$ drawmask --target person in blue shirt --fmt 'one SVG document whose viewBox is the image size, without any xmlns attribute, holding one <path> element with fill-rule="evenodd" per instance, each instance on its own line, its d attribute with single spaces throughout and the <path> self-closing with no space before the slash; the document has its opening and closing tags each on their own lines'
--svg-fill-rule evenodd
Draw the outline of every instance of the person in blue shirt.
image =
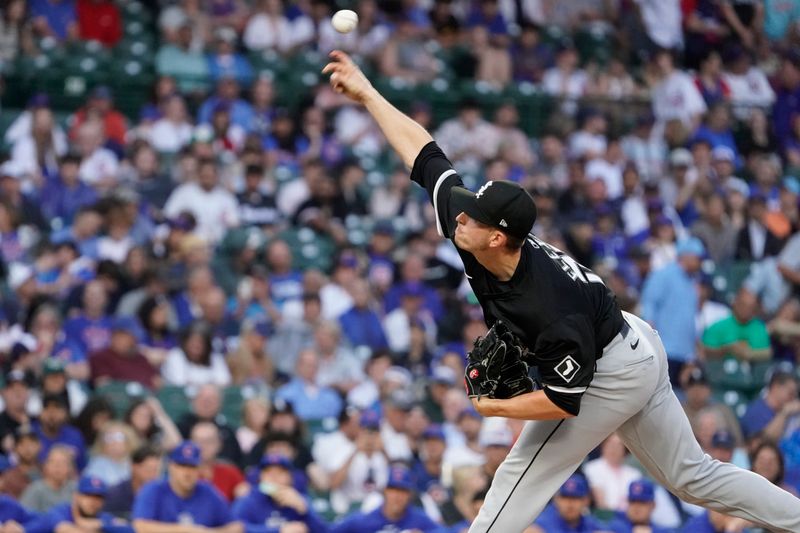
<svg viewBox="0 0 800 533">
<path fill-rule="evenodd" d="M 107 491 L 107 486 L 100 478 L 92 476 L 82 476 L 79 481 L 76 492 L 73 496 L 72 501 L 55 506 L 39 518 L 25 526 L 25 533 L 74 533 L 88 531 L 93 531 L 107 533 L 134 533 L 133 528 L 125 521 L 114 517 L 110 514 L 102 512 Z"/>
<path fill-rule="evenodd" d="M 64 445 L 74 450 L 76 464 L 81 471 L 87 464 L 86 445 L 83 437 L 78 429 L 68 424 L 68 404 L 65 396 L 56 394 L 46 394 L 42 400 L 42 410 L 38 421 L 33 422 L 32 427 L 34 433 L 39 437 L 41 444 L 41 450 L 39 456 L 40 462 L 44 460 L 48 454 L 51 447 L 56 444 Z"/>
<path fill-rule="evenodd" d="M 259 484 L 246 496 L 234 502 L 232 515 L 243 523 L 246 533 L 282 533 L 291 527 L 311 533 L 326 533 L 327 527 L 313 511 L 309 503 L 292 485 L 292 466 L 290 460 L 282 455 L 272 454 L 263 457 L 259 464 L 260 471 Z"/>
<path fill-rule="evenodd" d="M 695 318 L 698 311 L 698 291 L 695 278 L 700 270 L 702 258 L 705 254 L 705 248 L 699 239 L 692 237 L 677 243 L 678 258 L 661 269 L 651 273 L 645 281 L 642 292 L 642 318 L 658 330 L 668 356 L 670 379 L 674 386 L 678 386 L 678 376 L 685 363 L 695 360 L 696 331 Z"/>
<path fill-rule="evenodd" d="M 79 171 L 82 157 L 75 153 L 68 153 L 59 160 L 59 170 L 58 175 L 47 178 L 39 194 L 39 199 L 43 213 L 50 220 L 59 219 L 64 226 L 68 226 L 72 224 L 75 215 L 81 207 L 94 205 L 99 197 L 96 190 L 79 179 Z"/>
<path fill-rule="evenodd" d="M 723 533 L 732 532 L 743 533 L 747 531 L 745 528 L 746 522 L 739 518 L 729 517 L 710 510 L 707 510 L 699 515 L 694 517 L 686 522 L 681 530 L 682 533 Z"/>
<path fill-rule="evenodd" d="M 651 519 L 655 506 L 655 486 L 649 479 L 641 479 L 632 482 L 629 486 L 628 493 L 628 509 L 624 512 L 619 512 L 616 520 L 609 527 L 616 533 L 632 533 L 640 531 L 647 531 L 651 533 L 667 533 L 672 530 L 661 528 L 652 524 Z"/>
<path fill-rule="evenodd" d="M 343 333 L 352 346 L 367 346 L 374 352 L 388 347 L 388 342 L 379 316 L 375 310 L 371 308 L 371 292 L 368 282 L 361 279 L 353 280 L 352 288 L 353 306 L 339 317 L 339 322 Z"/>
<path fill-rule="evenodd" d="M 276 392 L 275 398 L 291 403 L 296 413 L 302 420 L 320 420 L 330 416 L 336 418 L 343 407 L 341 396 L 331 388 L 318 385 L 317 376 L 320 364 L 319 356 L 314 350 L 309 348 L 301 351 L 297 357 L 296 370 L 296 376 L 288 383 L 279 388 Z"/>
<path fill-rule="evenodd" d="M 4 533 L 14 533 L 23 531 L 26 524 L 30 523 L 37 518 L 37 514 L 28 510 L 24 507 L 14 498 L 5 494 L 0 494 L 0 530 Z M 11 465 L 5 455 L 0 455 L 0 476 L 10 469 Z M 0 477 L 0 490 L 2 490 L 2 477 Z"/>
<path fill-rule="evenodd" d="M 87 283 L 83 288 L 82 301 L 82 313 L 67 320 L 63 326 L 67 339 L 72 340 L 88 355 L 108 347 L 111 339 L 111 329 L 112 319 L 106 314 L 106 308 L 109 302 L 109 295 L 101 280 L 96 279 Z"/>
<path fill-rule="evenodd" d="M 215 44 L 214 51 L 207 56 L 209 75 L 215 82 L 224 77 L 232 77 L 241 85 L 248 86 L 252 83 L 254 75 L 252 67 L 246 57 L 236 51 L 236 42 L 238 38 L 236 31 L 229 27 L 219 27 L 215 33 Z"/>
<path fill-rule="evenodd" d="M 35 34 L 40 37 L 52 36 L 59 41 L 76 38 L 78 34 L 77 15 L 74 0 L 33 0 L 28 6 L 30 21 Z"/>
<path fill-rule="evenodd" d="M 782 439 L 788 425 L 788 420 L 800 413 L 800 400 L 798 400 L 798 384 L 797 380 L 790 370 L 786 371 L 779 369 L 772 374 L 769 380 L 766 392 L 750 403 L 740 421 L 744 436 L 747 440 L 760 433 L 765 439 L 776 442 Z"/>
<path fill-rule="evenodd" d="M 578 474 L 573 474 L 562 486 L 553 500 L 553 504 L 547 507 L 534 523 L 532 530 L 536 533 L 594 533 L 600 531 L 609 531 L 609 528 L 588 513 L 590 499 L 588 484 L 584 477 Z"/>
<path fill-rule="evenodd" d="M 190 441 L 185 441 L 170 452 L 169 457 L 170 462 L 166 479 L 156 480 L 144 485 L 134 499 L 132 514 L 132 522 L 137 533 L 196 533 L 212 531 L 216 533 L 244 533 L 243 524 L 232 518 L 228 504 L 220 493 L 211 484 L 200 480 L 199 466 L 201 461 L 200 447 Z"/>
<path fill-rule="evenodd" d="M 395 464 L 390 467 L 387 485 L 383 492 L 384 502 L 380 507 L 369 513 L 356 513 L 345 518 L 333 527 L 332 533 L 389 533 L 408 530 L 419 531 L 424 533 L 437 531 L 439 526 L 425 514 L 423 510 L 411 504 L 413 493 L 413 481 L 409 469 L 401 464 Z"/>
</svg>

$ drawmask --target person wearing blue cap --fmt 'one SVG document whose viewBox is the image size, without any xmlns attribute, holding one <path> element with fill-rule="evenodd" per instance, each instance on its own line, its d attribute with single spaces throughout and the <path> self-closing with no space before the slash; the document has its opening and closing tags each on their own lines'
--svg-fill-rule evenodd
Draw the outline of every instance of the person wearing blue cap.
<svg viewBox="0 0 800 533">
<path fill-rule="evenodd" d="M 437 424 L 431 424 L 422 432 L 422 441 L 418 456 L 415 460 L 412 466 L 412 473 L 416 490 L 420 493 L 424 493 L 428 491 L 429 487 L 436 487 L 441 486 L 441 479 L 443 471 L 443 463 L 444 453 L 447 447 L 444 431 L 441 425 Z"/>
<path fill-rule="evenodd" d="M 373 533 L 382 531 L 411 530 L 425 533 L 436 531 L 440 526 L 428 517 L 421 508 L 412 505 L 413 487 L 413 482 L 410 470 L 400 462 L 390 466 L 387 484 L 383 492 L 384 500 L 382 505 L 370 513 L 357 513 L 346 517 L 332 528 L 332 533 Z"/>
<path fill-rule="evenodd" d="M 702 259 L 705 253 L 705 249 L 701 241 L 693 236 L 678 243 L 676 249 L 678 258 L 664 267 L 651 273 L 646 279 L 642 291 L 642 318 L 647 321 L 659 332 L 667 354 L 670 379 L 674 387 L 679 385 L 678 379 L 681 370 L 686 363 L 695 360 L 696 333 L 695 318 L 698 312 L 698 290 L 695 278 L 700 271 Z"/>
<path fill-rule="evenodd" d="M 288 531 L 303 531 L 307 533 L 323 533 L 327 531 L 327 525 L 314 513 L 309 501 L 292 486 L 292 465 L 290 460 L 282 455 L 268 454 L 263 457 L 259 464 L 260 473 L 258 485 L 251 490 L 249 494 L 235 501 L 232 510 L 232 516 L 243 523 L 246 533 L 284 533 Z"/>
<path fill-rule="evenodd" d="M 211 484 L 200 480 L 199 466 L 201 461 L 201 453 L 199 447 L 190 441 L 185 441 L 170 452 L 168 456 L 170 461 L 167 478 L 153 481 L 144 485 L 134 499 L 132 518 L 133 525 L 137 533 L 194 533 L 210 528 L 219 533 L 243 533 L 243 525 L 232 518 L 228 504 L 220 493 Z"/>
<path fill-rule="evenodd" d="M 590 498 L 589 486 L 584 477 L 578 474 L 572 474 L 561 487 L 553 500 L 552 505 L 547 507 L 534 523 L 531 533 L 593 533 L 599 531 L 607 531 L 608 527 L 588 513 Z"/>
<path fill-rule="evenodd" d="M 610 524 L 609 528 L 616 533 L 668 533 L 670 530 L 653 525 L 651 519 L 655 506 L 655 485 L 649 480 L 644 478 L 631 482 L 628 489 L 628 506 L 626 511 L 617 513 L 617 519 Z"/>
<path fill-rule="evenodd" d="M 679 531 L 682 533 L 717 533 L 740 532 L 747 531 L 748 523 L 742 519 L 724 515 L 718 512 L 708 510 L 688 520 Z"/>
<path fill-rule="evenodd" d="M 71 502 L 63 503 L 52 508 L 45 514 L 25 526 L 25 533 L 76 533 L 88 531 L 93 531 L 107 533 L 135 533 L 129 522 L 113 517 L 110 513 L 102 512 L 107 492 L 107 486 L 103 480 L 94 476 L 82 476 L 78 482 L 77 489 L 72 497 Z"/>
</svg>

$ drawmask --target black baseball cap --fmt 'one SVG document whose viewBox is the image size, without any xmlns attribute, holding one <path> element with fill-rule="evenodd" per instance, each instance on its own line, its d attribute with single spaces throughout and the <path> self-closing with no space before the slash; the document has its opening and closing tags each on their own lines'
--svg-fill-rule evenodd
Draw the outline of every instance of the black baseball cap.
<svg viewBox="0 0 800 533">
<path fill-rule="evenodd" d="M 521 239 L 525 239 L 531 230 L 537 216 L 537 210 L 534 200 L 527 191 L 517 184 L 509 181 L 492 181 L 487 182 L 475 193 L 461 187 L 453 187 L 451 197 L 453 204 L 457 211 L 464 212 L 474 219 L 484 224 L 497 228 L 511 236 Z"/>
</svg>

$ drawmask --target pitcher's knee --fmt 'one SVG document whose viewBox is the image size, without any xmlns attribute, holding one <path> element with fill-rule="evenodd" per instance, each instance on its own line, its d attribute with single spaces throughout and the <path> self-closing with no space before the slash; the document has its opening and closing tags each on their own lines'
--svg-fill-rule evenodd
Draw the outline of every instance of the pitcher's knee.
<svg viewBox="0 0 800 533">
<path fill-rule="evenodd" d="M 671 477 L 667 479 L 667 488 L 682 500 L 692 504 L 702 504 L 713 496 L 715 473 L 723 463 L 706 456 L 701 461 L 684 461 L 680 469 Z"/>
</svg>

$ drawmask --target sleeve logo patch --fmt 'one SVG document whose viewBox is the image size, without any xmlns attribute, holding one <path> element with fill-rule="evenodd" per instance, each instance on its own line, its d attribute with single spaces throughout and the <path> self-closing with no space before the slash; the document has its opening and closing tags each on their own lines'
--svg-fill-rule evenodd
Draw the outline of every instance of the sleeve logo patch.
<svg viewBox="0 0 800 533">
<path fill-rule="evenodd" d="M 567 383 L 571 382 L 580 369 L 581 367 L 570 354 L 554 367 L 555 372 Z"/>
</svg>

